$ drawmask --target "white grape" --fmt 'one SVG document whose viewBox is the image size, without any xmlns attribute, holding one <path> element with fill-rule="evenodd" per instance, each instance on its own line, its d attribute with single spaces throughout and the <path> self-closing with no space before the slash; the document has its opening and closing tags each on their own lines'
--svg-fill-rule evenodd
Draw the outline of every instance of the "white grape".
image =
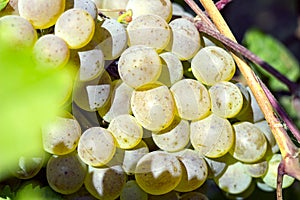
<svg viewBox="0 0 300 200">
<path fill-rule="evenodd" d="M 104 106 L 108 101 L 111 93 L 111 85 L 109 84 L 103 84 L 99 85 L 89 85 L 86 87 L 88 99 L 91 111 L 92 110 L 97 110 Z"/>
<path fill-rule="evenodd" d="M 209 46 L 207 47 L 201 48 L 193 58 L 191 62 L 191 68 L 194 76 L 200 81 L 204 84 L 209 85 L 213 85 L 221 81 L 229 81 L 233 76 L 235 72 L 236 68 L 234 61 L 231 55 L 226 51 L 222 48 L 215 46 Z"/>
<path fill-rule="evenodd" d="M 170 89 L 174 98 L 176 105 L 177 110 L 180 117 L 187 120 L 196 120 L 201 119 L 208 115 L 210 113 L 210 109 L 211 105 L 209 94 L 205 86 L 198 81 L 193 79 L 183 79 L 179 81 L 172 85 Z"/>
<path fill-rule="evenodd" d="M 97 7 L 105 11 L 102 11 L 101 11 L 104 15 L 110 18 L 117 19 L 119 16 L 119 12 L 110 12 L 109 10 L 119 9 L 119 10 L 123 9 L 124 11 L 126 8 L 126 7 L 128 0 L 101 0 L 102 2 L 100 6 Z M 106 9 L 108 11 L 106 12 L 105 12 Z M 98 1 L 100 0 L 97 0 Z"/>
<path fill-rule="evenodd" d="M 74 8 L 79 8 L 84 10 L 88 12 L 93 18 L 94 19 L 96 19 L 98 15 L 98 12 L 97 7 L 94 1 L 92 0 L 74 0 Z"/>
<path fill-rule="evenodd" d="M 268 168 L 268 162 L 266 160 L 262 160 L 264 161 L 260 161 L 255 163 L 244 163 L 245 166 L 248 174 L 255 178 L 258 178 L 263 176 L 266 172 Z"/>
<path fill-rule="evenodd" d="M 260 121 L 253 124 L 260 129 L 264 134 L 267 140 L 269 145 L 270 145 L 272 153 L 274 153 L 274 154 L 278 152 L 279 151 L 279 147 L 278 146 L 275 138 L 271 130 L 267 121 L 265 120 L 261 120 L 263 121 Z"/>
</svg>

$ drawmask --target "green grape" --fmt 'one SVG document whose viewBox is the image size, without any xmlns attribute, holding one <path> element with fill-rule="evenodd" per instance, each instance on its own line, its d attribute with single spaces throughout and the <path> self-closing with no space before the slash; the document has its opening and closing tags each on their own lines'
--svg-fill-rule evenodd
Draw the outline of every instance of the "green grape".
<svg viewBox="0 0 300 200">
<path fill-rule="evenodd" d="M 232 57 L 228 52 L 221 48 L 216 46 L 209 46 L 201 49 L 192 59 L 191 64 L 192 71 L 195 77 L 204 84 L 211 86 L 221 81 L 229 81 L 233 76 L 235 72 L 236 68 L 235 63 Z"/>
<path fill-rule="evenodd" d="M 111 122 L 112 119 L 120 115 L 125 114 L 131 114 L 131 110 L 130 101 L 132 95 L 133 89 L 122 81 L 123 80 L 117 80 L 113 82 L 113 89 L 108 110 L 103 113 L 101 109 L 99 112 L 102 117 L 103 115 L 103 119 L 108 122 Z"/>
<path fill-rule="evenodd" d="M 135 180 L 131 180 L 127 181 L 120 195 L 120 200 L 148 200 L 148 194 L 139 187 Z"/>
<path fill-rule="evenodd" d="M 66 11 L 59 16 L 55 25 L 55 35 L 56 35 L 66 41 L 70 49 L 78 49 L 88 44 L 92 38 L 94 34 L 95 28 L 95 22 L 91 15 L 86 11 L 78 8 L 73 8 Z"/>
<path fill-rule="evenodd" d="M 260 121 L 253 124 L 260 129 L 264 134 L 264 136 L 265 136 L 267 140 L 269 145 L 270 145 L 272 153 L 274 154 L 278 152 L 279 150 L 279 148 L 276 142 L 276 139 L 275 139 L 273 134 L 272 133 L 268 123 L 266 120 L 262 120 L 264 121 Z"/>
<path fill-rule="evenodd" d="M 31 0 L 18 0 L 18 9 L 20 16 L 25 18 L 26 19 L 31 22 L 35 29 L 45 29 L 55 24 L 58 18 L 63 12 L 65 8 L 65 0 L 53 0 L 49 1 Z"/>
<path fill-rule="evenodd" d="M 103 200 L 112 200 L 117 199 L 120 195 L 126 183 L 126 175 L 123 170 L 121 166 L 117 165 L 116 166 L 100 168 L 96 168 L 91 166 L 88 166 L 88 172 L 85 178 L 84 183 L 84 184 L 86 188 L 89 192 L 91 194 L 98 199 Z"/>
<path fill-rule="evenodd" d="M 144 87 L 146 88 L 141 88 L 141 90 L 134 90 L 131 99 L 131 105 L 132 111 L 138 122 L 145 128 L 152 131 L 159 131 L 164 129 L 170 125 L 173 120 L 175 116 L 175 104 L 171 93 L 167 86 L 153 85 L 148 85 Z"/>
<path fill-rule="evenodd" d="M 29 179 L 33 177 L 42 169 L 45 159 L 46 159 L 45 156 L 44 152 L 42 153 L 40 153 L 34 156 L 26 157 L 23 156 L 19 158 L 18 163 L 17 165 L 12 167 L 10 170 L 14 176 L 20 179 Z"/>
<path fill-rule="evenodd" d="M 86 88 L 88 96 L 90 108 L 91 110 L 95 111 L 99 109 L 105 105 L 108 101 L 111 93 L 111 85 L 109 84 L 102 84 L 100 85 L 88 85 Z"/>
<path fill-rule="evenodd" d="M 183 200 L 209 200 L 208 197 L 203 194 L 199 192 L 190 192 L 183 194 L 180 199 Z"/>
<path fill-rule="evenodd" d="M 235 139 L 234 144 L 230 151 L 234 158 L 238 160 L 243 162 L 252 163 L 256 162 L 262 158 L 263 158 L 267 150 L 267 142 L 265 137 L 262 131 L 253 124 L 249 122 L 241 122 L 233 124 Z"/>
<path fill-rule="evenodd" d="M 31 23 L 22 17 L 15 15 L 8 15 L 0 18 L 0 40 L 3 41 L 10 41 L 6 43 L 11 47 L 19 49 L 28 48 L 32 47 L 36 41 L 37 39 L 37 33 L 33 27 Z"/>
<path fill-rule="evenodd" d="M 189 192 L 194 190 L 200 187 L 206 181 L 208 173 L 208 168 L 205 160 L 202 156 L 201 157 L 197 151 L 189 149 L 186 149 L 179 152 L 174 153 L 180 161 L 182 165 L 182 176 L 181 180 L 174 190 L 181 192 Z"/>
<path fill-rule="evenodd" d="M 33 49 L 33 55 L 34 59 L 38 66 L 42 67 L 51 68 L 57 68 L 65 66 L 69 59 L 70 53 L 68 46 L 65 41 L 58 37 L 52 34 L 48 34 L 39 38 L 36 42 Z"/>
<path fill-rule="evenodd" d="M 46 171 L 46 175 L 49 186 L 55 191 L 62 194 L 69 194 L 73 193 L 77 191 L 82 187 L 87 171 L 87 166 L 81 161 L 76 152 L 72 152 L 72 153 L 60 156 L 54 155 L 50 158 L 47 164 Z"/>
<path fill-rule="evenodd" d="M 109 12 L 109 10 L 119 9 L 123 9 L 125 10 L 128 0 L 99 0 L 102 1 L 101 5 L 98 6 L 98 8 L 100 8 L 104 10 L 105 11 L 101 11 L 104 15 L 110 18 L 117 19 L 119 16 L 119 12 Z M 98 0 L 93 0 L 96 1 L 100 1 Z M 105 10 L 108 10 L 106 13 Z"/>
<path fill-rule="evenodd" d="M 152 137 L 155 144 L 161 149 L 165 151 L 172 152 L 178 151 L 183 149 L 188 145 L 190 136 L 189 138 L 190 133 L 189 122 L 185 120 L 179 118 L 175 118 L 171 124 L 170 126 L 169 126 L 165 129 L 159 132 L 156 132 L 152 133 Z"/>
<path fill-rule="evenodd" d="M 263 177 L 262 178 L 263 182 L 272 188 L 275 188 L 275 190 L 277 185 L 278 167 L 279 165 L 282 160 L 282 158 L 281 154 L 274 154 L 270 157 L 266 159 L 268 159 L 268 167 L 267 171 Z M 295 179 L 293 177 L 286 175 L 284 175 L 282 184 L 282 188 L 286 188 L 292 185 Z"/>
<path fill-rule="evenodd" d="M 171 29 L 172 33 L 170 42 L 166 48 L 166 50 L 171 52 L 177 55 L 180 60 L 186 60 L 190 59 L 197 53 L 200 48 L 200 37 L 199 33 L 197 29 L 192 22 L 184 18 L 179 18 L 170 22 L 169 25 Z"/>
<path fill-rule="evenodd" d="M 219 82 L 208 89 L 211 100 L 211 111 L 215 114 L 221 117 L 226 118 L 230 118 L 234 117 L 241 111 L 243 104 L 243 96 L 241 92 L 238 87 L 234 84 L 230 82 L 224 82 Z"/>
<path fill-rule="evenodd" d="M 266 172 L 268 168 L 268 162 L 265 160 L 261 161 L 260 161 L 256 163 L 244 163 L 245 166 L 248 174 L 253 177 L 256 178 L 262 177 Z"/>
<path fill-rule="evenodd" d="M 199 81 L 192 79 L 183 79 L 179 81 L 172 85 L 170 89 L 175 100 L 177 110 L 178 114 L 182 119 L 191 120 L 196 120 L 201 119 L 205 117 L 210 113 L 210 109 L 211 105 L 209 94 L 205 86 L 200 83 Z"/>
<path fill-rule="evenodd" d="M 117 147 L 124 149 L 129 149 L 135 147 L 142 139 L 143 135 L 143 131 L 142 127 L 138 124 L 137 120 L 131 115 L 127 114 L 123 114 L 113 118 L 108 127 L 108 130 L 110 130 L 116 140 Z"/>
<path fill-rule="evenodd" d="M 118 58 L 121 54 L 126 48 L 128 39 L 127 35 L 126 30 L 123 25 L 114 19 L 105 19 L 103 23 L 96 23 L 96 29 L 94 37 L 92 41 L 97 49 L 101 49 L 103 52 L 105 60 L 112 60 Z"/>
<path fill-rule="evenodd" d="M 123 159 L 122 166 L 124 170 L 128 175 L 132 175 L 135 173 L 136 169 L 137 161 L 138 163 L 139 159 L 148 153 L 149 153 L 149 149 L 146 143 L 142 140 L 139 144 L 134 147 L 135 148 L 125 150 Z"/>
<path fill-rule="evenodd" d="M 89 81 L 95 79 L 95 78 L 100 76 L 104 71 L 104 56 L 101 50 L 95 49 L 94 50 L 84 51 L 78 52 L 80 61 L 79 78 L 80 81 Z"/>
<path fill-rule="evenodd" d="M 158 81 L 159 81 L 169 87 L 170 87 L 175 83 L 183 78 L 183 66 L 181 62 L 178 57 L 174 54 L 170 52 L 166 52 L 159 54 L 159 55 L 162 61 L 162 69 L 159 79 L 158 77 Z"/>
<path fill-rule="evenodd" d="M 90 0 L 74 0 L 74 8 L 79 8 L 84 10 L 88 12 L 93 18 L 93 19 L 97 19 L 98 13 L 97 7 L 94 1 Z"/>
<path fill-rule="evenodd" d="M 127 7 L 126 5 L 126 10 L 132 10 L 133 14 L 133 19 L 141 15 L 149 14 L 153 14 L 158 15 L 163 18 L 166 22 L 169 22 L 171 20 L 172 14 L 172 4 L 170 0 L 150 0 L 152 1 L 144 0 L 128 0 Z"/>
<path fill-rule="evenodd" d="M 116 143 L 114 138 L 111 132 L 108 130 L 101 127 L 92 127 L 83 132 L 83 133 L 79 140 L 78 147 L 78 149 L 77 147 L 79 157 L 87 164 L 93 166 L 102 166 L 108 163 L 113 157 L 116 151 Z"/>
<path fill-rule="evenodd" d="M 78 122 L 72 115 L 68 113 L 66 114 L 70 116 L 61 117 L 57 117 L 52 121 L 47 124 L 42 128 L 42 132 L 43 146 L 45 151 L 52 154 L 61 155 L 67 154 L 73 151 L 74 151 L 77 146 L 79 139 L 81 135 L 81 128 Z"/>
<path fill-rule="evenodd" d="M 156 195 L 160 195 L 165 194 L 173 190 L 178 185 L 180 181 L 182 176 L 182 172 L 181 165 L 179 161 L 175 156 L 165 152 L 159 151 L 153 151 L 143 156 L 138 162 L 136 168 L 135 178 L 139 186 L 146 192 L 150 194 Z"/>
<path fill-rule="evenodd" d="M 243 192 L 247 190 L 250 186 L 252 181 L 252 177 L 247 173 L 245 167 L 242 163 L 238 161 L 234 163 L 227 166 L 224 172 L 219 176 L 214 179 L 217 185 L 224 191 L 231 194 L 238 194 Z"/>
<path fill-rule="evenodd" d="M 234 136 L 233 129 L 230 123 L 227 119 L 220 117 L 212 113 L 212 114 L 205 118 L 201 120 L 191 122 L 190 129 L 190 137 L 191 143 L 195 150 L 199 151 L 202 154 L 206 156 L 211 158 L 215 158 L 220 157 L 224 155 L 229 151 L 232 146 L 234 142 Z"/>
<path fill-rule="evenodd" d="M 158 52 L 160 52 L 167 46 L 171 36 L 170 28 L 166 21 L 164 19 L 157 15 L 153 14 L 150 14 L 146 15 L 141 15 L 137 17 L 131 21 L 127 27 L 127 32 L 129 41 L 128 42 L 129 46 L 140 45 L 145 45 L 153 48 Z"/>
<path fill-rule="evenodd" d="M 128 48 L 121 54 L 118 65 L 118 71 L 121 78 L 125 83 L 134 88 L 137 88 L 145 84 L 154 82 L 158 79 L 161 72 L 162 65 L 160 59 L 159 55 L 157 53 L 153 48 L 142 45 L 135 45 L 137 46 L 132 46 Z"/>
</svg>

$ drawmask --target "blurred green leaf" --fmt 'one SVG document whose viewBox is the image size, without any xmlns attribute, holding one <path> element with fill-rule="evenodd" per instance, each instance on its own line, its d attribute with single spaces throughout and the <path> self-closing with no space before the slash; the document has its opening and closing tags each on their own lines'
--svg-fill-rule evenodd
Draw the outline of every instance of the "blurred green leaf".
<svg viewBox="0 0 300 200">
<path fill-rule="evenodd" d="M 62 200 L 62 199 L 61 195 L 55 192 L 48 186 L 44 187 L 36 186 L 33 184 L 28 183 L 17 191 L 15 199 L 18 200 L 38 199 L 41 200 Z"/>
<path fill-rule="evenodd" d="M 9 1 L 10 0 L 0 0 L 0 11 L 5 8 Z"/>
<path fill-rule="evenodd" d="M 255 54 L 262 58 L 262 59 L 270 64 L 280 72 L 292 81 L 296 81 L 300 76 L 300 71 L 299 64 L 295 58 L 284 45 L 274 38 L 261 32 L 261 31 L 255 29 L 251 29 L 246 32 L 243 42 L 246 47 Z M 269 88 L 273 91 L 287 90 L 287 87 L 271 75 L 265 71 L 260 68 L 257 70 L 269 79 L 268 83 Z"/>
</svg>

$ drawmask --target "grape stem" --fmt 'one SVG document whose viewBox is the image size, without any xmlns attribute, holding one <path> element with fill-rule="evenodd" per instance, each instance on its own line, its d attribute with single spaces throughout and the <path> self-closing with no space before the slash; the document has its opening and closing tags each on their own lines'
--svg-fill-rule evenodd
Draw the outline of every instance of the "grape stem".
<svg viewBox="0 0 300 200">
<path fill-rule="evenodd" d="M 237 53 L 241 54 L 250 60 L 254 59 L 255 63 L 265 66 L 265 62 L 252 53 L 248 50 L 237 43 L 231 31 L 212 0 L 199 0 L 212 20 L 211 22 L 207 17 L 193 0 L 184 0 L 194 11 L 201 20 L 195 21 L 195 25 L 201 33 L 203 32 L 221 41 L 225 45 L 226 45 L 236 53 L 232 55 L 243 76 L 254 95 L 267 121 L 279 147 L 283 158 L 278 169 L 277 198 L 278 200 L 282 200 L 282 187 L 283 175 L 286 174 L 294 177 L 300 180 L 299 151 L 298 149 L 292 141 L 284 128 L 274 110 L 275 109 L 281 117 L 282 113 L 278 112 L 273 104 L 275 102 L 270 99 L 270 94 L 266 92 L 261 83 L 262 83 L 253 71 L 248 65 L 246 61 L 235 54 Z M 275 73 L 277 78 L 279 77 L 289 88 L 292 92 L 296 92 L 298 89 L 297 85 L 286 78 L 278 75 L 279 72 L 271 67 L 271 74 Z M 289 118 L 284 120 L 292 122 Z M 227 36 L 226 40 L 222 41 L 220 40 L 225 38 Z M 297 135 L 298 131 L 292 133 Z M 266 68 L 270 70 L 270 65 Z M 299 135 L 295 137 L 299 140 Z M 243 54 L 247 51 L 246 55 Z"/>
</svg>

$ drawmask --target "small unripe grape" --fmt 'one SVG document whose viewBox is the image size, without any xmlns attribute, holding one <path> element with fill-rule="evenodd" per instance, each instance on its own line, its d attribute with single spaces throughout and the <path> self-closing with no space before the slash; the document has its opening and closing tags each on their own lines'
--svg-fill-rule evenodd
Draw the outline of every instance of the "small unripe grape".
<svg viewBox="0 0 300 200">
<path fill-rule="evenodd" d="M 20 16 L 25 18 L 26 19 L 31 22 L 35 29 L 44 29 L 49 27 L 55 24 L 59 16 L 63 13 L 65 6 L 65 0 L 53 0 L 49 1 L 33 0 L 18 0 L 18 8 Z"/>
<path fill-rule="evenodd" d="M 78 8 L 73 8 L 66 11 L 62 14 L 59 17 L 55 25 L 55 35 L 59 36 L 60 37 L 64 40 L 65 40 L 68 45 L 70 49 L 78 49 L 88 44 L 92 38 L 94 34 L 95 28 L 95 22 L 91 15 L 86 11 Z"/>
<path fill-rule="evenodd" d="M 191 68 L 194 76 L 200 81 L 204 84 L 209 85 L 213 85 L 221 81 L 229 81 L 233 76 L 235 72 L 236 67 L 234 61 L 232 57 L 228 52 L 221 48 L 216 46 L 208 46 L 210 47 L 205 47 L 200 50 L 193 58 L 191 62 Z"/>
<path fill-rule="evenodd" d="M 180 181 L 182 176 L 182 172 L 181 165 L 178 159 L 173 155 L 160 151 L 154 151 L 147 154 L 141 158 L 137 164 L 135 176 L 137 182 L 140 187 L 145 191 L 150 194 L 157 195 L 166 194 L 172 190 L 178 185 Z"/>
</svg>

